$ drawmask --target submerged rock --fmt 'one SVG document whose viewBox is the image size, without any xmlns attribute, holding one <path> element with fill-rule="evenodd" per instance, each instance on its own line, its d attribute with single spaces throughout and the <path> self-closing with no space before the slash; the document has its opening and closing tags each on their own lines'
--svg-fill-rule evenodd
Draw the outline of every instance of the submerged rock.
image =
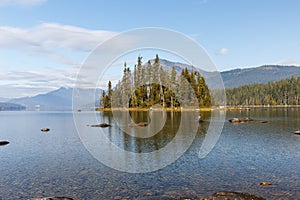
<svg viewBox="0 0 300 200">
<path fill-rule="evenodd" d="M 216 197 L 217 200 L 235 200 L 266 200 L 265 198 L 251 194 L 238 192 L 222 191 L 221 192 L 217 192 L 213 194 L 213 197 Z"/>
<path fill-rule="evenodd" d="M 250 118 L 247 117 L 242 119 L 236 118 L 229 119 L 229 122 L 232 123 L 246 123 L 253 122 L 262 123 L 266 123 L 269 121 L 255 120 L 251 118 Z"/>
<path fill-rule="evenodd" d="M 72 198 L 66 197 L 44 197 L 40 198 L 32 198 L 29 200 L 74 200 Z"/>
<path fill-rule="evenodd" d="M 109 127 L 112 125 L 105 123 L 100 123 L 102 124 L 91 125 L 91 127 L 101 127 L 102 128 Z"/>
<path fill-rule="evenodd" d="M 10 143 L 7 141 L 0 141 L 0 146 L 4 146 L 8 144 Z"/>
<path fill-rule="evenodd" d="M 246 118 L 239 120 L 242 122 L 240 123 L 245 123 L 250 122 L 255 120 L 252 119 L 247 117 Z"/>
<path fill-rule="evenodd" d="M 296 130 L 295 132 L 294 130 L 294 134 L 300 135 L 300 130 Z"/>
<path fill-rule="evenodd" d="M 268 182 L 262 182 L 258 185 L 263 186 L 269 186 L 273 184 L 269 182 Z"/>
<path fill-rule="evenodd" d="M 229 120 L 229 122 L 234 123 L 245 123 L 250 122 L 255 120 L 252 119 L 247 117 L 247 118 L 240 119 L 238 118 L 233 118 Z"/>
<path fill-rule="evenodd" d="M 132 123 L 128 124 L 128 127 L 138 127 L 136 126 L 144 127 L 149 125 L 149 123 L 147 122 L 138 122 L 140 123 L 135 124 L 137 123 Z"/>
<path fill-rule="evenodd" d="M 204 197 L 190 198 L 185 198 L 183 197 L 179 199 L 181 200 L 266 200 L 265 198 L 255 195 L 251 194 L 238 192 L 225 191 L 215 192 L 212 196 L 208 197 Z"/>
<path fill-rule="evenodd" d="M 51 130 L 48 128 L 42 128 L 41 131 L 43 132 L 47 132 Z"/>
<path fill-rule="evenodd" d="M 233 118 L 229 120 L 229 122 L 234 123 L 240 123 L 240 119 L 238 118 Z"/>
</svg>

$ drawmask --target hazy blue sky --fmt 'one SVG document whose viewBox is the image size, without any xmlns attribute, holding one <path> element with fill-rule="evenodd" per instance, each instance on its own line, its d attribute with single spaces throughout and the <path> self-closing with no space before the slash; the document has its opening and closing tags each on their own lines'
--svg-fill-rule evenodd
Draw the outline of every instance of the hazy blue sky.
<svg viewBox="0 0 300 200">
<path fill-rule="evenodd" d="M 207 52 L 220 71 L 236 68 L 252 67 L 267 64 L 300 65 L 300 1 L 296 0 L 189 0 L 182 1 L 166 0 L 137 1 L 129 0 L 110 0 L 105 1 L 97 0 L 0 0 L 0 97 L 16 97 L 48 92 L 63 86 L 72 87 L 81 63 L 98 44 L 118 33 L 136 28 L 149 27 L 158 27 L 172 29 L 180 32 L 195 39 Z"/>
</svg>

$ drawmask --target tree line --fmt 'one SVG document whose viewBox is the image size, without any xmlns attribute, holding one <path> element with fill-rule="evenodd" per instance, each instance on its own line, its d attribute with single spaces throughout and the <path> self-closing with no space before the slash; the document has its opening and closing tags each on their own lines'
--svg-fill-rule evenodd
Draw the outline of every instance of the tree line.
<svg viewBox="0 0 300 200">
<path fill-rule="evenodd" d="M 278 81 L 274 82 L 270 82 L 266 84 L 250 84 L 234 88 L 226 89 L 227 105 L 232 106 L 237 106 L 260 105 L 300 105 L 300 77 L 291 77 L 291 78 Z"/>
<path fill-rule="evenodd" d="M 211 106 L 211 98 L 209 89 L 203 76 L 202 77 L 198 71 L 190 71 L 186 68 L 182 70 L 179 76 L 173 66 L 171 72 L 164 70 L 160 63 L 158 55 L 156 55 L 153 64 L 150 60 L 143 66 L 141 55 L 137 58 L 137 62 L 134 66 L 133 73 L 126 63 L 124 63 L 123 76 L 113 89 L 112 84 L 110 80 L 107 85 L 107 92 L 103 91 L 101 95 L 100 107 L 108 108 L 115 107 L 149 108 L 155 104 L 159 104 L 164 107 L 169 108 L 192 105 L 207 106 Z"/>
</svg>

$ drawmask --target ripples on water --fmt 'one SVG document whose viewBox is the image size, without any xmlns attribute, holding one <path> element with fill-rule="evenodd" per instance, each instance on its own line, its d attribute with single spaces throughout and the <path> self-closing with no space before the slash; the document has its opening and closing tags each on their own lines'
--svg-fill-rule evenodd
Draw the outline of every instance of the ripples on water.
<svg viewBox="0 0 300 200">
<path fill-rule="evenodd" d="M 76 131 L 73 119 L 72 113 L 46 112 L 0 112 L 0 139 L 10 141 L 9 145 L 0 147 L 1 160 L 0 165 L 0 199 L 6 200 L 25 199 L 46 196 L 69 196 L 75 199 L 139 199 L 144 197 L 159 196 L 165 199 L 178 199 L 182 196 L 188 197 L 205 196 L 221 190 L 239 191 L 256 194 L 269 199 L 300 199 L 300 135 L 294 135 L 293 131 L 300 128 L 299 108 L 269 108 L 267 109 L 252 109 L 248 111 L 227 111 L 227 119 L 234 117 L 251 117 L 255 119 L 268 120 L 270 123 L 262 124 L 257 123 L 233 124 L 225 122 L 222 134 L 217 144 L 211 153 L 203 159 L 198 158 L 199 150 L 209 124 L 210 117 L 209 113 L 201 113 L 206 122 L 200 124 L 197 136 L 188 151 L 174 163 L 158 171 L 141 174 L 133 174 L 116 171 L 105 166 L 92 157 L 83 146 Z M 137 139 L 123 133 L 116 125 L 110 112 L 98 113 L 99 121 L 112 124 L 111 128 L 103 129 L 107 137 L 115 144 L 124 149 L 135 152 L 150 152 L 163 147 L 175 136 L 180 120 L 180 113 L 168 113 L 167 123 L 163 130 L 152 138 L 144 139 Z M 149 121 L 147 112 L 130 113 L 136 121 Z M 274 185 L 267 187 L 258 186 L 261 181 L 268 181 Z M 48 127 L 52 130 L 47 133 L 40 132 L 41 127 Z M 81 112 L 88 119 L 92 113 Z"/>
</svg>

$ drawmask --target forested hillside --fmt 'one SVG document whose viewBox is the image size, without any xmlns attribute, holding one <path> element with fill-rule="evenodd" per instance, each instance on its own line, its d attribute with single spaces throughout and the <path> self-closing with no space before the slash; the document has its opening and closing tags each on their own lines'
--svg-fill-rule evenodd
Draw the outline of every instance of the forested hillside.
<svg viewBox="0 0 300 200">
<path fill-rule="evenodd" d="M 221 72 L 221 75 L 224 82 L 225 88 L 229 88 L 238 87 L 244 85 L 256 83 L 261 84 L 266 84 L 269 82 L 274 81 L 278 81 L 284 79 L 290 78 L 293 76 L 297 77 L 300 76 L 300 67 L 294 66 L 269 65 L 265 65 L 263 66 L 250 68 L 238 69 L 231 70 L 229 71 Z"/>
<path fill-rule="evenodd" d="M 298 77 L 293 77 L 289 79 L 285 79 L 278 81 L 274 82 L 270 82 L 266 84 L 251 84 L 238 87 L 234 88 L 226 89 L 226 93 L 227 103 L 228 106 L 249 105 L 300 105 L 300 76 Z"/>
</svg>

